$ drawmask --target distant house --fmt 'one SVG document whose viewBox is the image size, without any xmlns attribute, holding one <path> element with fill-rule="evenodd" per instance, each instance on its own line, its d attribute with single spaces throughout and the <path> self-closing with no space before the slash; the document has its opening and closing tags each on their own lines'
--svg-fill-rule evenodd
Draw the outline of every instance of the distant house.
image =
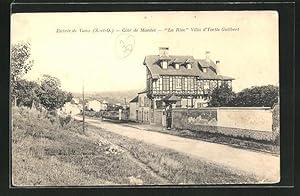
<svg viewBox="0 0 300 196">
<path fill-rule="evenodd" d="M 151 120 L 149 118 L 150 106 L 150 100 L 147 96 L 147 91 L 145 90 L 143 91 L 138 93 L 138 105 L 137 103 L 138 109 L 138 121 L 143 123 L 147 123 Z"/>
<path fill-rule="evenodd" d="M 108 106 L 108 102 L 107 101 L 103 101 L 101 104 L 101 106 L 100 110 L 107 110 Z"/>
<path fill-rule="evenodd" d="M 66 102 L 68 103 L 65 103 L 61 110 L 64 114 L 71 115 L 71 116 L 75 115 L 80 114 L 81 110 L 81 109 L 77 104 L 73 104 L 70 102 Z"/>
<path fill-rule="evenodd" d="M 129 103 L 129 109 L 130 107 L 129 115 L 129 119 L 132 121 L 138 121 L 138 96 L 136 96 L 136 97 L 132 99 Z"/>
<path fill-rule="evenodd" d="M 87 110 L 96 111 L 100 111 L 101 107 L 101 102 L 97 100 L 90 100 L 92 101 L 88 101 L 86 105 Z"/>
</svg>

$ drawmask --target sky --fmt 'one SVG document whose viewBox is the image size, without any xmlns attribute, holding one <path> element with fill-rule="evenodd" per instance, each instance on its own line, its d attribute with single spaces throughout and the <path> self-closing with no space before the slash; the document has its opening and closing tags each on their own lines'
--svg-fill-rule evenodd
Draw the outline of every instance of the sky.
<svg viewBox="0 0 300 196">
<path fill-rule="evenodd" d="M 274 11 L 211 11 L 181 12 L 140 12 L 56 13 L 18 13 L 12 15 L 11 32 L 11 38 L 12 44 L 22 41 L 27 41 L 31 43 L 31 58 L 35 61 L 32 69 L 24 78 L 30 80 L 36 80 L 44 74 L 49 74 L 60 79 L 64 90 L 75 92 L 81 92 L 83 83 L 86 91 L 114 91 L 144 89 L 146 85 L 146 69 L 143 63 L 145 56 L 158 54 L 158 48 L 162 46 L 169 47 L 169 55 L 191 55 L 197 59 L 205 58 L 205 51 L 210 51 L 210 57 L 213 61 L 220 60 L 219 68 L 221 75 L 226 75 L 235 78 L 233 82 L 233 90 L 237 92 L 243 89 L 256 85 L 279 84 L 279 65 L 278 14 Z M 152 32 L 141 32 L 141 28 L 152 29 Z M 202 31 L 192 31 L 191 28 L 196 28 Z M 186 30 L 176 32 L 176 28 Z M 106 32 L 108 28 L 115 32 Z M 123 50 L 125 45 L 128 50 Z"/>
</svg>

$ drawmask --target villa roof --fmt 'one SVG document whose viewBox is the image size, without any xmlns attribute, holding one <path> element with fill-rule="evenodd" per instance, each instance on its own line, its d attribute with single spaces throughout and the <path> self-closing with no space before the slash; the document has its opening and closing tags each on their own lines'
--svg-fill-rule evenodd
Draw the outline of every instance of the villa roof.
<svg viewBox="0 0 300 196">
<path fill-rule="evenodd" d="M 138 93 L 139 94 L 146 93 L 147 91 L 147 89 L 144 89 L 144 90 Z"/>
<path fill-rule="evenodd" d="M 134 97 L 130 102 L 130 103 L 137 102 L 138 102 L 138 96 Z"/>
<path fill-rule="evenodd" d="M 215 71 L 216 69 L 216 64 L 211 60 L 208 61 L 204 59 L 196 59 L 195 60 L 193 56 L 184 55 L 180 56 L 176 55 L 171 55 L 169 56 L 168 65 L 167 69 L 162 69 L 160 62 L 161 60 L 159 55 L 147 55 L 144 60 L 144 64 L 149 70 L 153 78 L 154 79 L 158 79 L 161 75 L 165 75 L 192 76 L 197 76 L 201 79 L 205 79 L 228 80 L 233 80 L 233 78 L 232 77 L 217 75 Z M 212 69 L 206 72 L 203 72 L 202 68 L 208 68 Z M 187 63 L 191 64 L 191 69 L 187 69 L 186 64 L 189 64 Z M 175 69 L 175 64 L 180 64 L 179 69 Z"/>
<path fill-rule="evenodd" d="M 196 59 L 196 61 L 202 66 L 200 67 L 207 68 L 211 67 L 215 69 L 216 69 L 216 65 L 213 61 L 209 59 L 210 60 L 202 59 Z"/>
</svg>

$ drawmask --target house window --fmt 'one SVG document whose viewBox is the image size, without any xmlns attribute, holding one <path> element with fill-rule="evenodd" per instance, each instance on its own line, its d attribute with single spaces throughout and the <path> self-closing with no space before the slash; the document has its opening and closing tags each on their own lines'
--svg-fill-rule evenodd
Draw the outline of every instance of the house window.
<svg viewBox="0 0 300 196">
<path fill-rule="evenodd" d="M 162 66 L 163 69 L 167 69 L 167 61 L 163 61 L 161 62 Z"/>
<path fill-rule="evenodd" d="M 191 69 L 191 64 L 189 62 L 187 65 L 187 69 Z"/>
<path fill-rule="evenodd" d="M 188 98 L 187 101 L 187 106 L 188 108 L 192 107 L 192 99 Z"/>
<path fill-rule="evenodd" d="M 212 80 L 211 82 L 211 86 L 213 89 L 217 87 L 217 81 L 216 80 Z"/>
<path fill-rule="evenodd" d="M 182 90 L 187 90 L 187 77 L 183 77 L 182 80 Z"/>
<path fill-rule="evenodd" d="M 180 67 L 178 63 L 175 64 L 175 69 L 179 69 L 179 67 Z"/>
<path fill-rule="evenodd" d="M 169 82 L 170 83 L 169 81 L 169 77 L 164 77 L 163 80 L 163 89 L 161 90 L 169 90 L 170 88 L 169 84 L 170 86 Z"/>
<path fill-rule="evenodd" d="M 218 83 L 219 88 L 222 84 L 222 81 L 220 79 L 218 82 Z"/>
<path fill-rule="evenodd" d="M 176 78 L 176 89 L 181 89 L 181 84 L 182 86 L 181 82 L 182 84 L 181 79 L 182 78 Z"/>
<path fill-rule="evenodd" d="M 198 83 L 198 90 L 201 91 L 203 90 L 203 80 L 199 80 Z"/>
<path fill-rule="evenodd" d="M 157 90 L 157 86 L 155 85 L 157 85 L 157 81 L 155 80 L 153 80 L 153 90 Z"/>
<path fill-rule="evenodd" d="M 207 68 L 203 68 L 203 72 L 206 73 L 207 72 Z"/>
<path fill-rule="evenodd" d="M 208 89 L 209 91 L 209 82 L 210 81 L 206 80 L 204 82 L 204 89 L 206 93 Z"/>
<path fill-rule="evenodd" d="M 160 91 L 162 88 L 162 78 L 159 78 L 158 82 L 159 88 Z"/>
<path fill-rule="evenodd" d="M 202 108 L 203 107 L 203 103 L 197 103 L 197 108 Z"/>
<path fill-rule="evenodd" d="M 194 88 L 194 78 L 189 77 L 187 81 L 187 90 L 193 90 Z"/>
<path fill-rule="evenodd" d="M 160 90 L 160 80 L 153 80 L 153 90 Z"/>
</svg>

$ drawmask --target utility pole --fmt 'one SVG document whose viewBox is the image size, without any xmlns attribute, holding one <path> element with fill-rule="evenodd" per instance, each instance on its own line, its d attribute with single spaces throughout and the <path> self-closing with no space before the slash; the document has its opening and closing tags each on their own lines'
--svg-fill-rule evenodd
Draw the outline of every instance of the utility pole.
<svg viewBox="0 0 300 196">
<path fill-rule="evenodd" d="M 85 133 L 85 105 L 84 90 L 84 82 L 83 80 L 82 92 L 83 104 L 82 102 L 83 110 L 83 133 Z"/>
<path fill-rule="evenodd" d="M 126 100 L 126 98 L 124 98 L 125 102 L 125 107 L 124 107 L 126 110 L 126 103 L 127 105 Z"/>
</svg>

